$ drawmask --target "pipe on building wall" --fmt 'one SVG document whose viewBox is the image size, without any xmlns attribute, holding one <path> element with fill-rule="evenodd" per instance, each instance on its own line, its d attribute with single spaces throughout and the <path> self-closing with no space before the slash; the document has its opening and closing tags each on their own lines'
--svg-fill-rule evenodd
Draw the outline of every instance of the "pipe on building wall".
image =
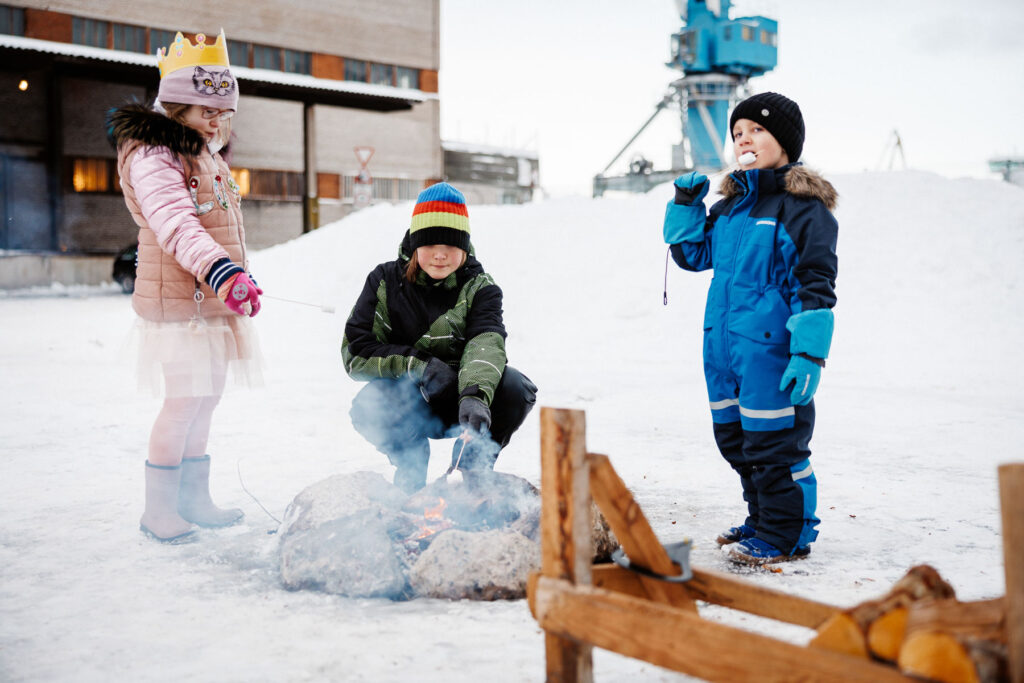
<svg viewBox="0 0 1024 683">
<path fill-rule="evenodd" d="M 303 108 L 304 165 L 305 185 L 303 217 L 303 234 L 319 228 L 319 204 L 317 171 L 315 154 L 316 144 L 315 105 L 307 101 Z"/>
</svg>

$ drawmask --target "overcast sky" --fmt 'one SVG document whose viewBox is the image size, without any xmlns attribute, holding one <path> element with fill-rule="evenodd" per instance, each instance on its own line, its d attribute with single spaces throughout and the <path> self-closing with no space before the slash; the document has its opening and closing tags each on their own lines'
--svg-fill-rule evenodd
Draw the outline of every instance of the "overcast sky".
<svg viewBox="0 0 1024 683">
<path fill-rule="evenodd" d="M 991 177 L 986 162 L 993 156 L 1024 155 L 1024 3 L 1019 0 L 845 0 L 827 3 L 820 0 L 740 0 L 733 5 L 733 18 L 760 13 L 779 20 L 779 65 L 772 73 L 751 81 L 753 91 L 778 91 L 799 102 L 808 128 L 803 161 L 829 174 L 888 167 L 892 131 L 898 130 L 908 166 L 951 176 Z M 665 66 L 671 36 L 681 25 L 673 0 L 519 0 L 512 2 L 441 0 L 441 113 L 442 139 L 535 149 L 540 155 L 542 186 L 553 195 L 590 193 L 591 180 L 642 125 L 679 73 Z M 641 153 L 661 168 L 669 166 L 671 145 L 678 142 L 680 126 L 677 113 L 665 110 L 612 171 L 622 171 L 631 154 Z"/>
</svg>

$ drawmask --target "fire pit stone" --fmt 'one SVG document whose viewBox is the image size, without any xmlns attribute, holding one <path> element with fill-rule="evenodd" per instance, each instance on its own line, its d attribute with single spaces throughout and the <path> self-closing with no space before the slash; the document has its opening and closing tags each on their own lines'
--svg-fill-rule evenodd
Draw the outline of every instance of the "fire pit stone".
<svg viewBox="0 0 1024 683">
<path fill-rule="evenodd" d="M 308 588 L 353 597 L 427 597 L 484 600 L 524 598 L 527 574 L 540 566 L 539 521 L 540 501 L 538 489 L 523 478 L 505 473 L 491 472 L 456 483 L 439 479 L 409 497 L 376 472 L 337 474 L 303 489 L 289 506 L 279 532 L 280 575 L 283 584 L 290 589 Z M 597 559 L 613 540 L 603 518 L 596 517 L 593 537 Z"/>
<path fill-rule="evenodd" d="M 497 530 L 474 532 L 449 530 L 440 533 L 412 567 L 409 574 L 410 583 L 415 594 L 430 598 L 487 600 L 518 599 L 525 597 L 528 574 L 540 568 L 540 549 L 538 544 L 512 530 Z"/>
</svg>

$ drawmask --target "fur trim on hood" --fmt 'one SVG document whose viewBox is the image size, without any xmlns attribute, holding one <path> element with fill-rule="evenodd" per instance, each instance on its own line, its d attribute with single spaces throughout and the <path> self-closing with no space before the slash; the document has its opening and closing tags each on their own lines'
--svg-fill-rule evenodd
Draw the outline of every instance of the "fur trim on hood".
<svg viewBox="0 0 1024 683">
<path fill-rule="evenodd" d="M 137 140 L 146 145 L 166 147 L 180 157 L 199 157 L 208 144 L 199 132 L 141 104 L 134 103 L 109 111 L 106 122 L 108 139 L 115 148 L 129 140 Z"/>
<path fill-rule="evenodd" d="M 786 170 L 782 184 L 785 191 L 795 196 L 800 197 L 817 199 L 823 203 L 829 211 L 834 211 L 837 205 L 838 194 L 833 185 L 818 172 L 801 165 L 793 166 Z M 720 188 L 720 193 L 725 199 L 740 195 L 744 191 L 730 173 L 724 179 Z"/>
</svg>

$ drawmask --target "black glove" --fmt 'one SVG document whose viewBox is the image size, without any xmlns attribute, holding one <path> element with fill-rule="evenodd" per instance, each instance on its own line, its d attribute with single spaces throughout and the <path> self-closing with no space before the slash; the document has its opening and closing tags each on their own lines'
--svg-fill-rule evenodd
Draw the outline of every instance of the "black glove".
<svg viewBox="0 0 1024 683">
<path fill-rule="evenodd" d="M 703 174 L 695 172 L 691 172 L 680 176 L 674 181 L 675 195 L 675 203 L 681 205 L 686 205 L 690 206 L 698 204 L 707 195 L 709 188 L 709 183 L 707 177 Z"/>
<path fill-rule="evenodd" d="M 483 433 L 486 428 L 488 431 L 491 423 L 491 412 L 487 405 L 479 399 L 471 396 L 467 396 L 460 401 L 459 408 L 459 424 L 478 433 Z"/>
<path fill-rule="evenodd" d="M 422 395 L 428 403 L 432 403 L 445 394 L 450 392 L 454 393 L 457 383 L 458 375 L 448 364 L 436 358 L 431 358 L 425 369 L 421 380 L 420 389 Z"/>
</svg>

